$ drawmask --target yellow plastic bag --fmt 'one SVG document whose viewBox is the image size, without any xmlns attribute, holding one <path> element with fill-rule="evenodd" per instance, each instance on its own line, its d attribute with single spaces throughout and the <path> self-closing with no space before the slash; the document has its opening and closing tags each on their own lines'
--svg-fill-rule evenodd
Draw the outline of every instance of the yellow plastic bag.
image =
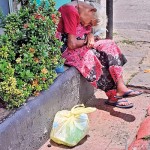
<svg viewBox="0 0 150 150">
<path fill-rule="evenodd" d="M 77 105 L 72 108 L 71 111 L 65 110 L 60 111 L 56 113 L 53 124 L 52 129 L 50 135 L 50 139 L 59 144 L 62 144 L 68 146 L 74 146 L 78 144 L 78 142 L 86 136 L 88 132 L 89 126 L 89 121 L 87 113 L 95 112 L 96 108 L 89 107 L 85 108 L 86 107 L 82 104 L 79 105 Z"/>
</svg>

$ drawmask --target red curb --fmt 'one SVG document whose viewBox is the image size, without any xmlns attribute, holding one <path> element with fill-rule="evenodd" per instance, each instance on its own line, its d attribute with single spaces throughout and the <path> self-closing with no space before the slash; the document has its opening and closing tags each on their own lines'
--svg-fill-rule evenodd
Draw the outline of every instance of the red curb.
<svg viewBox="0 0 150 150">
<path fill-rule="evenodd" d="M 148 149 L 149 147 L 149 141 L 147 141 L 140 139 L 141 140 L 136 140 L 132 142 L 128 149 L 129 150 L 150 150 Z"/>
<path fill-rule="evenodd" d="M 150 116 L 148 116 L 148 117 L 144 119 L 144 120 L 141 124 L 137 134 L 137 140 L 141 139 L 147 136 L 150 136 Z"/>
<path fill-rule="evenodd" d="M 148 117 L 144 119 L 144 120 L 141 124 L 139 129 L 137 133 L 136 140 L 131 143 L 128 149 L 129 150 L 135 150 L 133 149 L 138 150 L 150 150 L 147 148 L 150 148 L 149 145 L 150 145 L 150 141 L 148 140 L 141 139 L 148 136 L 150 136 L 150 116 L 148 116 Z M 150 108 L 149 106 L 149 110 L 150 112 Z"/>
</svg>

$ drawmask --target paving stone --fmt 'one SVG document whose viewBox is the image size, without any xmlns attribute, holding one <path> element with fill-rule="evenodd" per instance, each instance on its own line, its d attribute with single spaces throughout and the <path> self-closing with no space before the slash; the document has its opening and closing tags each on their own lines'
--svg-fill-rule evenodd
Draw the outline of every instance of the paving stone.
<svg viewBox="0 0 150 150">
<path fill-rule="evenodd" d="M 136 87 L 147 88 L 145 89 L 150 89 L 150 73 L 145 73 L 142 72 L 138 73 L 134 78 L 133 77 L 129 83 L 129 85 Z"/>
</svg>

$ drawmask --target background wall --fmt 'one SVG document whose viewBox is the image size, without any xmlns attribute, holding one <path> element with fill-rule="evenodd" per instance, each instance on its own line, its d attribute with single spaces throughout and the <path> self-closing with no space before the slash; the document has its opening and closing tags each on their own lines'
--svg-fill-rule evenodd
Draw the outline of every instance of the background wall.
<svg viewBox="0 0 150 150">
<path fill-rule="evenodd" d="M 71 2 L 71 0 L 55 0 L 56 4 L 56 7 L 57 9 L 62 5 L 66 3 Z M 36 0 L 37 3 L 40 4 L 41 0 Z"/>
<path fill-rule="evenodd" d="M 66 3 L 71 2 L 71 0 L 60 0 L 62 1 L 58 0 L 54 0 L 56 1 L 56 7 L 57 9 L 62 5 Z"/>
<path fill-rule="evenodd" d="M 6 15 L 9 13 L 9 4 L 8 0 L 0 0 L 0 10 L 1 8 L 5 16 Z"/>
</svg>

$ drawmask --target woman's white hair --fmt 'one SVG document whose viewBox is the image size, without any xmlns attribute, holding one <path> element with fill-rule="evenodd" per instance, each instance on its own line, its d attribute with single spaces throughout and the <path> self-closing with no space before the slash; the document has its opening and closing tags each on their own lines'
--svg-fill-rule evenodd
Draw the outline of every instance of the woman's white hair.
<svg viewBox="0 0 150 150">
<path fill-rule="evenodd" d="M 95 12 L 95 17 L 98 21 L 98 22 L 97 26 L 92 27 L 92 31 L 95 36 L 99 36 L 101 38 L 105 38 L 106 36 L 106 31 L 107 19 L 108 21 L 106 13 L 106 8 L 100 4 L 95 2 L 85 2 L 91 5 L 92 6 L 98 10 Z"/>
</svg>

